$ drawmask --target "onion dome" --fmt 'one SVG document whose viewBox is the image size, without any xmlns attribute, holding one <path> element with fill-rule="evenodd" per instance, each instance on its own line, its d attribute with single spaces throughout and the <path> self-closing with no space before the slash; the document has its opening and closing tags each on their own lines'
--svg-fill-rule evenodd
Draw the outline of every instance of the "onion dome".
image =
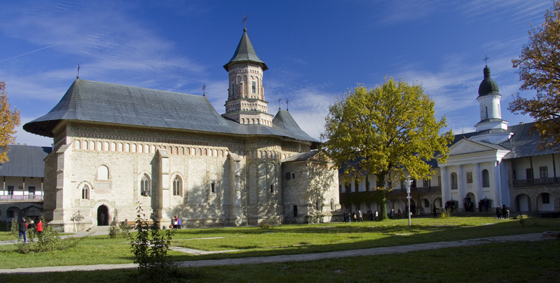
<svg viewBox="0 0 560 283">
<path fill-rule="evenodd" d="M 496 82 L 491 78 L 490 72 L 490 68 L 487 66 L 485 66 L 484 71 L 484 78 L 482 82 L 480 84 L 478 94 L 479 92 L 479 98 L 480 96 L 493 95 L 500 95 L 498 86 Z"/>
</svg>

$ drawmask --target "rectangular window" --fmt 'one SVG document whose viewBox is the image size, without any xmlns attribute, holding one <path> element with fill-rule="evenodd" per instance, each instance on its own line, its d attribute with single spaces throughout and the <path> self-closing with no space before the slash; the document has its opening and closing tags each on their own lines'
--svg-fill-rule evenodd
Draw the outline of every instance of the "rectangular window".
<svg viewBox="0 0 560 283">
<path fill-rule="evenodd" d="M 211 183 L 211 192 L 214 193 L 215 193 L 215 183 Z"/>
<path fill-rule="evenodd" d="M 273 193 L 274 193 L 274 184 L 271 184 L 270 187 L 270 192 Z"/>
<path fill-rule="evenodd" d="M 528 180 L 532 180 L 534 179 L 533 174 L 533 169 L 531 168 L 527 168 L 526 171 L 526 179 Z"/>
<path fill-rule="evenodd" d="M 548 170 L 547 166 L 543 166 L 539 168 L 540 176 L 540 178 L 548 178 Z"/>
<path fill-rule="evenodd" d="M 291 172 L 291 179 L 295 179 L 295 173 L 293 172 Z"/>
<path fill-rule="evenodd" d="M 430 182 L 431 184 L 431 180 L 425 178 L 424 180 L 423 178 L 423 187 L 429 187 L 431 186 Z"/>
<path fill-rule="evenodd" d="M 254 80 L 252 83 L 252 93 L 256 93 L 256 83 Z"/>
<path fill-rule="evenodd" d="M 543 193 L 542 196 L 542 203 L 544 204 L 548 204 L 550 203 L 549 194 L 547 193 Z"/>
<path fill-rule="evenodd" d="M 28 194 L 31 195 L 35 195 L 35 191 L 36 191 L 34 186 L 30 186 L 29 188 L 28 186 Z"/>
<path fill-rule="evenodd" d="M 467 172 L 466 175 L 467 183 L 473 183 L 472 172 Z"/>
<path fill-rule="evenodd" d="M 13 195 L 14 193 L 14 186 L 8 186 L 8 195 Z"/>
</svg>

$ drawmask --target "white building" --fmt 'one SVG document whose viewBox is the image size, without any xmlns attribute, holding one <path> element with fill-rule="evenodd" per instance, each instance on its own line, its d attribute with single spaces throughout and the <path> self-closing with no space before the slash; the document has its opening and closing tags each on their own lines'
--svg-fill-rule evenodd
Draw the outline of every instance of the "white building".
<svg viewBox="0 0 560 283">
<path fill-rule="evenodd" d="M 493 212 L 495 207 L 505 205 L 514 213 L 545 214 L 558 214 L 560 210 L 560 170 L 557 166 L 560 161 L 560 154 L 553 149 L 539 150 L 539 135 L 531 133 L 532 123 L 508 126 L 508 122 L 502 120 L 499 87 L 491 77 L 490 70 L 486 65 L 484 69 L 484 78 L 479 87 L 478 101 L 480 106 L 480 121 L 475 125 L 476 132 L 456 135 L 450 149 L 449 156 L 445 164 L 432 164 L 437 170 L 430 180 L 414 180 L 412 187 L 413 205 L 417 214 L 428 214 L 433 212 L 435 207 L 438 213 L 446 204 L 454 206 L 456 212 Z M 375 176 L 371 176 L 349 186 L 340 185 L 342 206 L 348 210 L 378 210 L 374 190 Z M 396 209 L 406 210 L 406 194 L 399 184 L 394 184 L 393 191 L 388 194 L 388 210 Z"/>
<path fill-rule="evenodd" d="M 49 147 L 45 147 L 21 145 L 9 145 L 9 150 L 7 156 L 10 160 L 0 165 L 0 178 L 2 182 L 0 189 L 0 221 L 5 221 L 10 222 L 12 218 L 31 217 L 39 217 L 43 207 L 43 194 L 44 158 L 53 150 Z"/>
</svg>

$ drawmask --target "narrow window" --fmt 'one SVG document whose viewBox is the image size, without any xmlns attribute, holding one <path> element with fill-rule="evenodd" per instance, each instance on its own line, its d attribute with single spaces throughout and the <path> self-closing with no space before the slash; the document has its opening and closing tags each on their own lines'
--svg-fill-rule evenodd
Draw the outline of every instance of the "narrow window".
<svg viewBox="0 0 560 283">
<path fill-rule="evenodd" d="M 451 173 L 451 189 L 454 190 L 458 189 L 457 181 L 457 177 L 456 173 Z"/>
<path fill-rule="evenodd" d="M 295 173 L 293 172 L 291 172 L 291 179 L 295 179 Z"/>
<path fill-rule="evenodd" d="M 548 171 L 547 166 L 543 166 L 539 168 L 540 175 L 540 179 L 541 178 L 543 179 L 548 178 Z"/>
<path fill-rule="evenodd" d="M 485 187 L 489 187 L 490 185 L 489 177 L 489 173 L 488 170 L 484 169 L 483 171 L 482 169 L 482 186 Z"/>
<path fill-rule="evenodd" d="M 13 195 L 14 193 L 14 186 L 8 186 L 8 195 Z"/>
<path fill-rule="evenodd" d="M 141 181 L 141 194 L 144 196 L 149 196 L 151 195 L 151 191 L 150 180 L 148 176 L 147 175 L 143 175 Z"/>
<path fill-rule="evenodd" d="M 293 216 L 296 217 L 297 217 L 298 213 L 298 210 L 297 205 L 294 205 L 293 210 Z"/>
<path fill-rule="evenodd" d="M 35 192 L 36 190 L 34 186 L 30 186 L 29 188 L 28 186 L 28 194 L 31 195 L 35 195 Z"/>
<path fill-rule="evenodd" d="M 82 188 L 82 199 L 87 200 L 89 199 L 89 187 L 88 185 L 84 185 Z"/>
<path fill-rule="evenodd" d="M 211 184 L 211 192 L 214 193 L 215 193 L 215 184 L 213 181 Z"/>
<path fill-rule="evenodd" d="M 256 82 L 254 81 L 252 81 L 252 93 L 256 93 Z"/>
<path fill-rule="evenodd" d="M 274 184 L 271 184 L 270 187 L 270 192 L 273 193 L 274 193 Z"/>
<path fill-rule="evenodd" d="M 180 177 L 176 175 L 173 181 L 173 194 L 174 196 L 178 196 L 182 195 L 182 182 Z"/>
</svg>

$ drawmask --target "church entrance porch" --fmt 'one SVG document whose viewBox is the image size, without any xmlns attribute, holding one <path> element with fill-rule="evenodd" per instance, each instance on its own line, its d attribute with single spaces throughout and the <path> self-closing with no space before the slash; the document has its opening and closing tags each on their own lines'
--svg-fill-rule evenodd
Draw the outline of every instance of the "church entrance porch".
<svg viewBox="0 0 560 283">
<path fill-rule="evenodd" d="M 109 222 L 108 220 L 109 218 L 108 210 L 107 206 L 103 205 L 100 205 L 97 211 L 97 225 L 100 226 L 107 226 Z"/>
</svg>

